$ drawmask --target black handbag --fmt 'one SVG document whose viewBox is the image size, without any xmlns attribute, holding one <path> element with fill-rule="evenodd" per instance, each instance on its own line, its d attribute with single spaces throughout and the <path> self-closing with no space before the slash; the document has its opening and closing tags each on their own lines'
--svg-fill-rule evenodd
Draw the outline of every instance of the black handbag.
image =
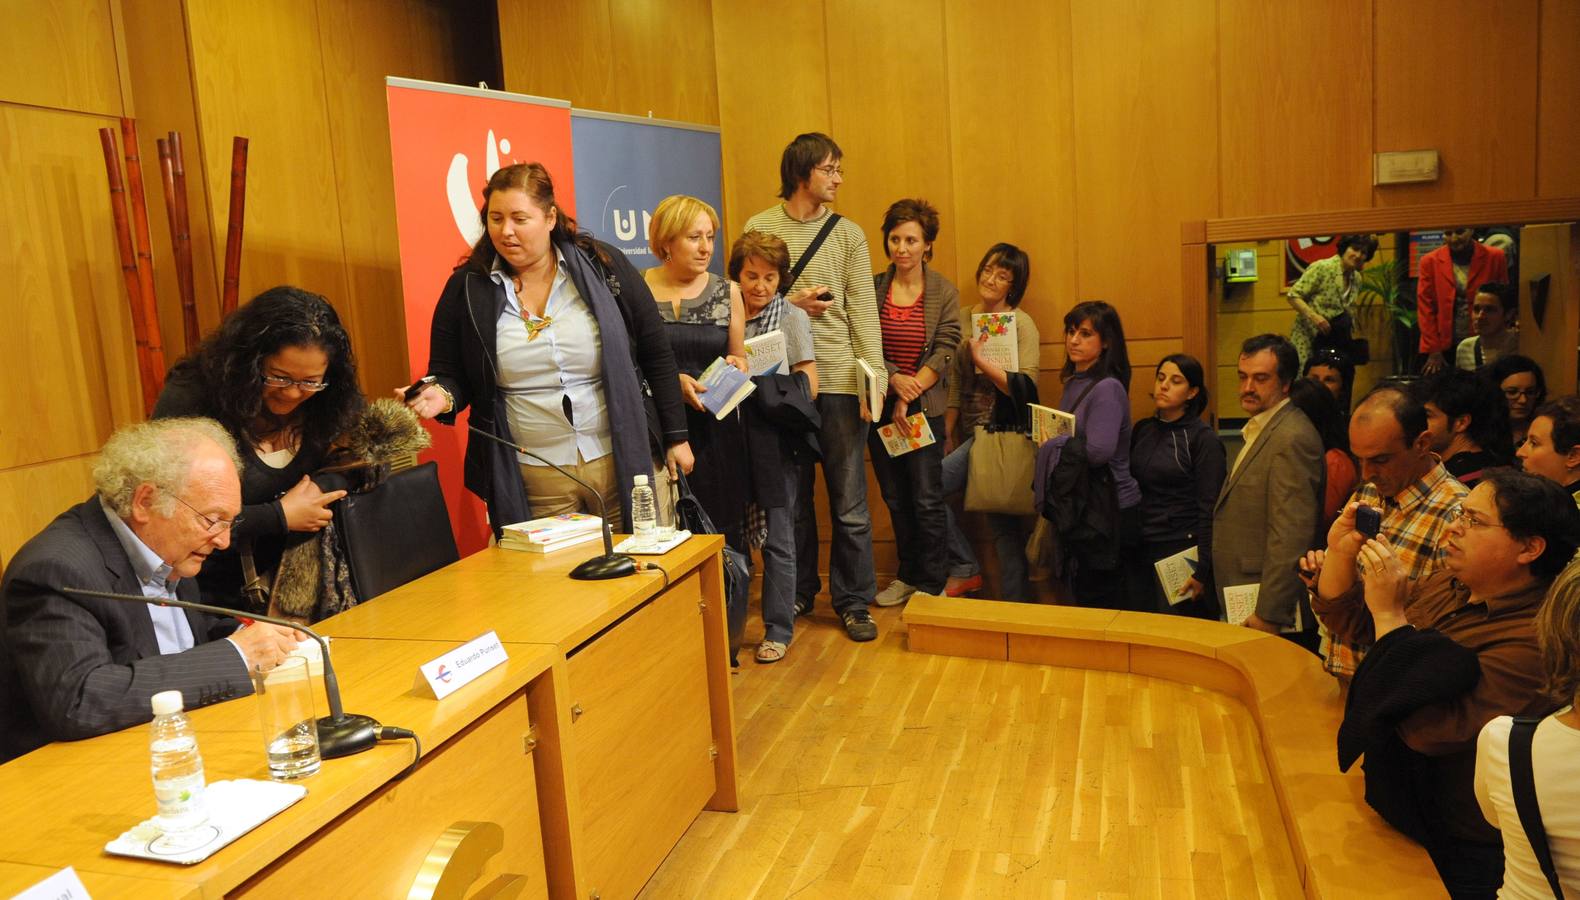
<svg viewBox="0 0 1580 900">
<path fill-rule="evenodd" d="M 735 664 L 736 648 L 743 634 L 749 600 L 750 580 L 750 557 L 726 544 L 723 549 L 724 580 L 731 663 Z M 678 494 L 675 504 L 676 519 L 678 526 L 694 534 L 721 534 L 700 502 L 690 490 L 685 475 L 676 470 Z"/>
</svg>

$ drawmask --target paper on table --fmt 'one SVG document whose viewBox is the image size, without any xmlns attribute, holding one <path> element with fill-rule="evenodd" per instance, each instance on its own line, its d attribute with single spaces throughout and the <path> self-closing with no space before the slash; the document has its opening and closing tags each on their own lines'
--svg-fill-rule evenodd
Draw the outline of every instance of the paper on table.
<svg viewBox="0 0 1580 900">
<path fill-rule="evenodd" d="M 1259 593 L 1260 583 L 1232 586 L 1224 588 L 1224 598 L 1226 610 L 1226 620 L 1229 624 L 1242 625 L 1255 611 Z"/>
<path fill-rule="evenodd" d="M 1179 593 L 1186 583 L 1194 574 L 1198 567 L 1198 547 L 1192 546 L 1180 552 L 1155 562 L 1155 568 L 1166 599 L 1171 606 L 1176 605 L 1187 598 Z"/>
<path fill-rule="evenodd" d="M 200 862 L 302 798 L 308 792 L 304 785 L 245 779 L 212 782 L 204 792 L 210 819 L 203 825 L 186 832 L 166 834 L 158 827 L 157 816 L 144 821 L 106 844 L 104 850 L 112 854 L 190 865 Z"/>
</svg>

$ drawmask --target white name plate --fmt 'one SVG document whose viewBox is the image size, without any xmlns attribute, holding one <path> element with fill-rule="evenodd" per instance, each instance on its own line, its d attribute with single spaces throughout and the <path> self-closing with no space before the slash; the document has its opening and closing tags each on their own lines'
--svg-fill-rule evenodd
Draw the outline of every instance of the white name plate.
<svg viewBox="0 0 1580 900">
<path fill-rule="evenodd" d="M 91 900 L 90 896 L 81 880 L 72 867 L 68 867 L 16 895 L 12 900 Z"/>
<path fill-rule="evenodd" d="M 420 693 L 440 700 L 490 670 L 507 661 L 508 656 L 495 632 L 491 631 L 421 666 L 415 686 Z"/>
</svg>

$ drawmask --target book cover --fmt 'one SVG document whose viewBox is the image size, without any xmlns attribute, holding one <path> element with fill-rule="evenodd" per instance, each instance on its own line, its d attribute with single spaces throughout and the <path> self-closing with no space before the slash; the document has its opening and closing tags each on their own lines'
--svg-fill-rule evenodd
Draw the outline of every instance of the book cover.
<svg viewBox="0 0 1580 900">
<path fill-rule="evenodd" d="M 895 424 L 891 422 L 880 427 L 877 432 L 889 456 L 897 457 L 926 446 L 936 443 L 936 438 L 924 414 L 919 412 L 906 418 L 912 434 L 902 434 Z"/>
<path fill-rule="evenodd" d="M 789 369 L 786 338 L 781 330 L 774 330 L 745 340 L 746 355 L 749 373 L 753 377 L 778 373 L 788 373 Z"/>
<path fill-rule="evenodd" d="M 1154 566 L 1165 596 L 1171 606 L 1176 605 L 1186 599 L 1180 593 L 1186 583 L 1194 574 L 1198 567 L 1198 547 L 1192 546 L 1180 552 L 1155 562 Z"/>
<path fill-rule="evenodd" d="M 883 403 L 883 396 L 877 374 L 864 359 L 856 358 L 859 382 L 858 397 L 861 412 L 866 415 L 866 420 L 876 422 L 881 414 Z"/>
<path fill-rule="evenodd" d="M 1074 436 L 1076 432 L 1076 420 L 1074 414 L 1047 406 L 1033 403 L 1029 405 L 1031 424 L 1031 436 L 1035 444 L 1040 447 L 1046 440 L 1058 436 Z"/>
<path fill-rule="evenodd" d="M 1000 365 L 1007 373 L 1020 371 L 1018 352 L 1018 338 L 1014 311 L 1001 313 L 977 313 L 972 315 L 970 339 L 975 340 L 987 339 L 982 348 L 982 356 Z"/>
<path fill-rule="evenodd" d="M 709 365 L 698 380 L 707 390 L 700 395 L 704 407 L 719 420 L 723 419 L 755 390 L 755 385 L 747 374 L 737 369 L 721 357 Z"/>
<path fill-rule="evenodd" d="M 533 543 L 545 543 L 588 533 L 599 534 L 602 526 L 602 521 L 600 517 L 584 513 L 567 513 L 543 517 L 504 526 L 502 538 L 513 538 L 519 541 Z"/>
<path fill-rule="evenodd" d="M 1259 583 L 1225 587 L 1223 592 L 1225 605 L 1226 621 L 1234 625 L 1243 625 L 1255 611 L 1260 587 Z"/>
</svg>

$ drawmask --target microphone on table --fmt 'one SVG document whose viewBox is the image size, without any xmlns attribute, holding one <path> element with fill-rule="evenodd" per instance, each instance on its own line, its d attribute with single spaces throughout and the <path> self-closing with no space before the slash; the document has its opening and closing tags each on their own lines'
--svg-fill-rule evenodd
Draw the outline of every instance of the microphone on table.
<svg viewBox="0 0 1580 900">
<path fill-rule="evenodd" d="M 369 750 L 380 738 L 406 738 L 412 736 L 407 730 L 385 727 L 367 715 L 345 714 L 326 639 L 310 628 L 282 618 L 243 612 L 221 607 L 166 598 L 149 598 L 145 596 L 62 587 L 62 592 L 73 596 L 115 600 L 142 605 L 153 605 L 197 611 L 240 620 L 263 622 L 294 629 L 307 634 L 317 642 L 321 650 L 325 691 L 331 715 L 317 720 L 320 755 L 324 758 L 342 757 Z"/>
<path fill-rule="evenodd" d="M 628 555 L 613 553 L 612 530 L 609 524 L 605 502 L 600 492 L 566 469 L 523 447 L 469 424 L 469 431 L 541 462 L 585 488 L 598 502 L 603 540 L 604 554 L 587 560 L 574 568 L 569 574 L 571 578 L 581 580 L 600 580 L 628 576 L 636 573 L 636 562 Z"/>
</svg>

